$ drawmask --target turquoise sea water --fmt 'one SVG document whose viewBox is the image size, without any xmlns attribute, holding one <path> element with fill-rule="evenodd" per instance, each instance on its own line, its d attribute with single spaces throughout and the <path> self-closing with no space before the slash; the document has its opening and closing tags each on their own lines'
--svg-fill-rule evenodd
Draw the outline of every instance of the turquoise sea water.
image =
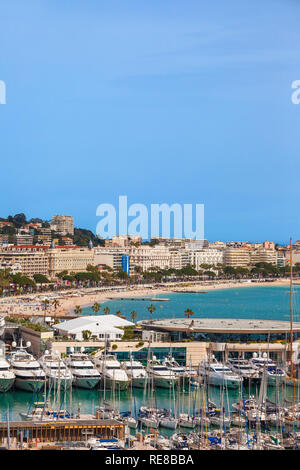
<svg viewBox="0 0 300 470">
<path fill-rule="evenodd" d="M 206 293 L 176 293 L 160 294 L 156 296 L 159 298 L 167 298 L 171 301 L 163 302 L 154 302 L 150 299 L 155 296 L 155 293 L 146 300 L 135 299 L 133 300 L 113 300 L 103 303 L 99 314 L 101 315 L 105 306 L 109 307 L 112 314 L 120 310 L 123 315 L 130 319 L 130 312 L 134 309 L 137 313 L 137 321 L 150 318 L 147 308 L 151 303 L 157 308 L 153 314 L 153 319 L 172 318 L 177 318 L 184 317 L 184 311 L 189 307 L 194 313 L 193 318 L 241 318 L 290 321 L 290 304 L 289 287 L 273 286 L 256 286 L 252 287 L 211 290 Z M 300 286 L 295 286 L 293 295 L 294 305 L 293 311 L 295 321 L 300 321 Z M 95 314 L 90 307 L 83 309 L 83 314 Z"/>
<path fill-rule="evenodd" d="M 95 413 L 96 407 L 102 404 L 104 400 L 110 403 L 122 412 L 129 411 L 132 409 L 133 415 L 143 404 L 148 406 L 151 404 L 142 389 L 136 389 L 134 393 L 134 399 L 132 399 L 128 391 L 115 392 L 109 391 L 104 392 L 98 389 L 90 390 L 78 389 L 74 388 L 72 391 L 72 400 L 69 391 L 65 394 L 61 392 L 61 409 L 73 410 L 76 413 L 79 407 L 82 414 L 89 413 Z M 181 390 L 179 396 L 177 390 L 173 393 L 166 389 L 155 389 L 153 405 L 160 408 L 175 409 L 178 413 L 178 402 L 181 410 L 185 412 L 199 410 L 199 405 L 204 392 L 201 390 L 192 389 L 189 397 L 189 390 L 187 387 L 185 390 Z M 32 393 L 14 390 L 4 394 L 0 394 L 0 421 L 6 421 L 8 411 L 10 420 L 15 421 L 20 420 L 19 412 L 26 412 L 33 401 L 44 401 L 44 396 L 43 391 L 33 398 Z M 224 406 L 227 413 L 229 408 L 232 412 L 231 404 L 239 400 L 239 391 L 230 389 L 225 393 L 224 402 Z M 220 406 L 221 396 L 221 387 L 209 386 L 209 398 Z M 254 386 L 250 389 L 244 386 L 244 396 L 246 400 L 250 395 L 258 398 L 259 392 L 259 386 Z M 278 398 L 278 392 L 275 387 L 268 387 L 268 397 L 275 402 Z M 279 394 L 292 399 L 293 391 L 291 387 L 282 388 Z M 296 392 L 296 400 L 300 400 L 299 393 L 299 389 Z M 52 404 L 54 398 L 52 393 Z"/>
</svg>

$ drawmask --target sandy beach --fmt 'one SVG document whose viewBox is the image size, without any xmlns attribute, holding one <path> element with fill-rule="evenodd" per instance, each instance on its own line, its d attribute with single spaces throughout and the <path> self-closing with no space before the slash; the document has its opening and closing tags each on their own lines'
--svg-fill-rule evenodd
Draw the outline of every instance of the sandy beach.
<svg viewBox="0 0 300 470">
<path fill-rule="evenodd" d="M 124 298 L 149 297 L 149 303 L 152 298 L 170 293 L 183 292 L 192 292 L 207 291 L 217 289 L 244 288 L 248 288 L 260 286 L 284 286 L 289 287 L 289 279 L 280 279 L 272 282 L 226 281 L 207 281 L 195 283 L 188 282 L 180 283 L 169 283 L 164 286 L 155 286 L 151 285 L 143 286 L 120 286 L 109 289 L 95 288 L 76 289 L 69 291 L 59 291 L 48 293 L 37 293 L 29 296 L 7 297 L 0 300 L 0 315 L 37 316 L 43 316 L 45 312 L 41 304 L 43 300 L 47 298 L 50 303 L 46 315 L 51 316 L 63 317 L 74 315 L 74 307 L 79 306 L 82 308 L 90 306 L 96 302 L 101 305 L 109 300 Z M 55 298 L 59 301 L 59 306 L 55 309 L 52 303 Z M 294 282 L 294 284 L 300 284 L 300 281 Z"/>
</svg>

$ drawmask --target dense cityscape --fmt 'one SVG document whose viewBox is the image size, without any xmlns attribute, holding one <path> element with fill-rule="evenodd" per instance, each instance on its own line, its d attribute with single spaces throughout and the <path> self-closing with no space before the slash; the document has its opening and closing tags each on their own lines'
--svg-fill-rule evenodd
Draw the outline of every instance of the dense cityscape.
<svg viewBox="0 0 300 470">
<path fill-rule="evenodd" d="M 82 281 L 101 282 L 106 283 L 110 280 L 115 280 L 136 282 L 141 280 L 152 281 L 170 280 L 177 277 L 196 277 L 204 279 L 225 278 L 273 278 L 286 276 L 289 272 L 290 246 L 280 246 L 271 241 L 257 242 L 229 241 L 231 242 L 185 239 L 178 239 L 158 237 L 146 242 L 137 236 L 117 235 L 109 240 L 98 239 L 90 230 L 74 228 L 73 216 L 55 215 L 50 222 L 34 219 L 27 222 L 24 214 L 16 214 L 15 216 L 0 220 L 0 262 L 1 274 L 0 287 L 5 294 L 9 276 L 16 285 L 21 278 L 21 285 L 26 288 L 26 278 L 30 279 L 28 286 L 32 288 L 35 283 L 43 284 L 58 281 L 68 284 Z M 300 268 L 300 240 L 293 244 L 293 261 L 296 273 Z"/>
</svg>

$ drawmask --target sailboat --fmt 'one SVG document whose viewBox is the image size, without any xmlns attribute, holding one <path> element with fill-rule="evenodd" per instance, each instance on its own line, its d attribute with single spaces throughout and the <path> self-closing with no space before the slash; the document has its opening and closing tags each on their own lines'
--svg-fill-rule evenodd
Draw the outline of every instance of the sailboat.
<svg viewBox="0 0 300 470">
<path fill-rule="evenodd" d="M 297 366 L 299 362 L 299 357 L 298 344 L 293 342 L 293 262 L 292 255 L 293 257 L 292 246 L 292 238 L 290 238 L 290 363 L 285 379 L 285 384 L 289 385 L 294 387 L 294 393 L 293 402 L 295 402 L 295 386 L 300 384 L 299 374 L 297 374 Z"/>
</svg>

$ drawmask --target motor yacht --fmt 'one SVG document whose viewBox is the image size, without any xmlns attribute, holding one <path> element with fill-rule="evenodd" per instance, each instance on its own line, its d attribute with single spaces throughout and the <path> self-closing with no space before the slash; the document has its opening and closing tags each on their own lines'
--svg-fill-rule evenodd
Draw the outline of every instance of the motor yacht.
<svg viewBox="0 0 300 470">
<path fill-rule="evenodd" d="M 129 379 L 127 374 L 125 370 L 121 368 L 120 363 L 114 355 L 104 352 L 98 357 L 94 358 L 94 363 L 98 370 L 101 374 L 102 378 L 102 383 L 104 388 L 112 389 L 116 386 L 119 390 L 123 390 L 127 388 L 129 383 Z"/>
<path fill-rule="evenodd" d="M 199 373 L 208 384 L 218 386 L 224 386 L 228 388 L 238 388 L 243 380 L 239 375 L 233 372 L 226 366 L 216 360 L 214 356 L 209 359 L 203 360 L 200 364 Z"/>
<path fill-rule="evenodd" d="M 229 358 L 227 362 L 227 366 L 236 374 L 243 378 L 244 382 L 250 382 L 250 380 L 252 384 L 257 383 L 260 381 L 260 375 L 257 369 L 252 366 L 247 359 L 237 359 Z"/>
<path fill-rule="evenodd" d="M 92 362 L 89 358 L 87 354 L 84 353 L 84 348 L 81 348 L 81 352 L 77 353 L 74 352 L 74 348 L 72 346 L 71 352 L 65 362 L 67 366 L 71 372 L 72 376 L 72 386 L 87 389 L 92 389 L 96 387 L 100 381 L 101 375 Z"/>
<path fill-rule="evenodd" d="M 144 388 L 148 378 L 148 376 L 147 372 L 145 368 L 142 364 L 141 362 L 133 360 L 134 359 L 130 358 L 130 361 L 126 361 L 121 363 L 121 367 L 126 373 L 128 377 L 131 382 L 133 387 L 140 388 Z"/>
<path fill-rule="evenodd" d="M 176 386 L 178 378 L 174 372 L 157 360 L 155 355 L 152 360 L 149 360 L 146 369 L 148 373 L 150 379 L 153 383 L 153 385 L 162 388 L 169 388 L 172 386 Z"/>
<path fill-rule="evenodd" d="M 261 352 L 257 353 L 253 353 L 253 357 L 249 361 L 253 368 L 260 372 L 260 377 L 265 369 L 268 385 L 273 386 L 282 384 L 284 381 L 286 376 L 286 372 L 281 368 L 276 365 L 276 363 L 269 358 L 266 352 L 262 353 Z"/>
<path fill-rule="evenodd" d="M 70 371 L 65 364 L 61 359 L 58 351 L 50 351 L 46 350 L 43 356 L 40 357 L 39 362 L 41 366 L 44 370 L 49 387 L 57 388 L 59 387 L 63 390 L 70 388 L 72 381 L 72 375 Z"/>
<path fill-rule="evenodd" d="M 26 347 L 24 347 L 21 340 L 20 346 L 18 348 L 15 342 L 11 343 L 14 349 L 9 353 L 7 359 L 15 376 L 15 387 L 22 390 L 38 393 L 41 389 L 45 383 L 46 378 L 44 372 L 39 363 L 26 349 L 30 347 L 32 343 L 28 342 L 26 343 Z"/>
</svg>

